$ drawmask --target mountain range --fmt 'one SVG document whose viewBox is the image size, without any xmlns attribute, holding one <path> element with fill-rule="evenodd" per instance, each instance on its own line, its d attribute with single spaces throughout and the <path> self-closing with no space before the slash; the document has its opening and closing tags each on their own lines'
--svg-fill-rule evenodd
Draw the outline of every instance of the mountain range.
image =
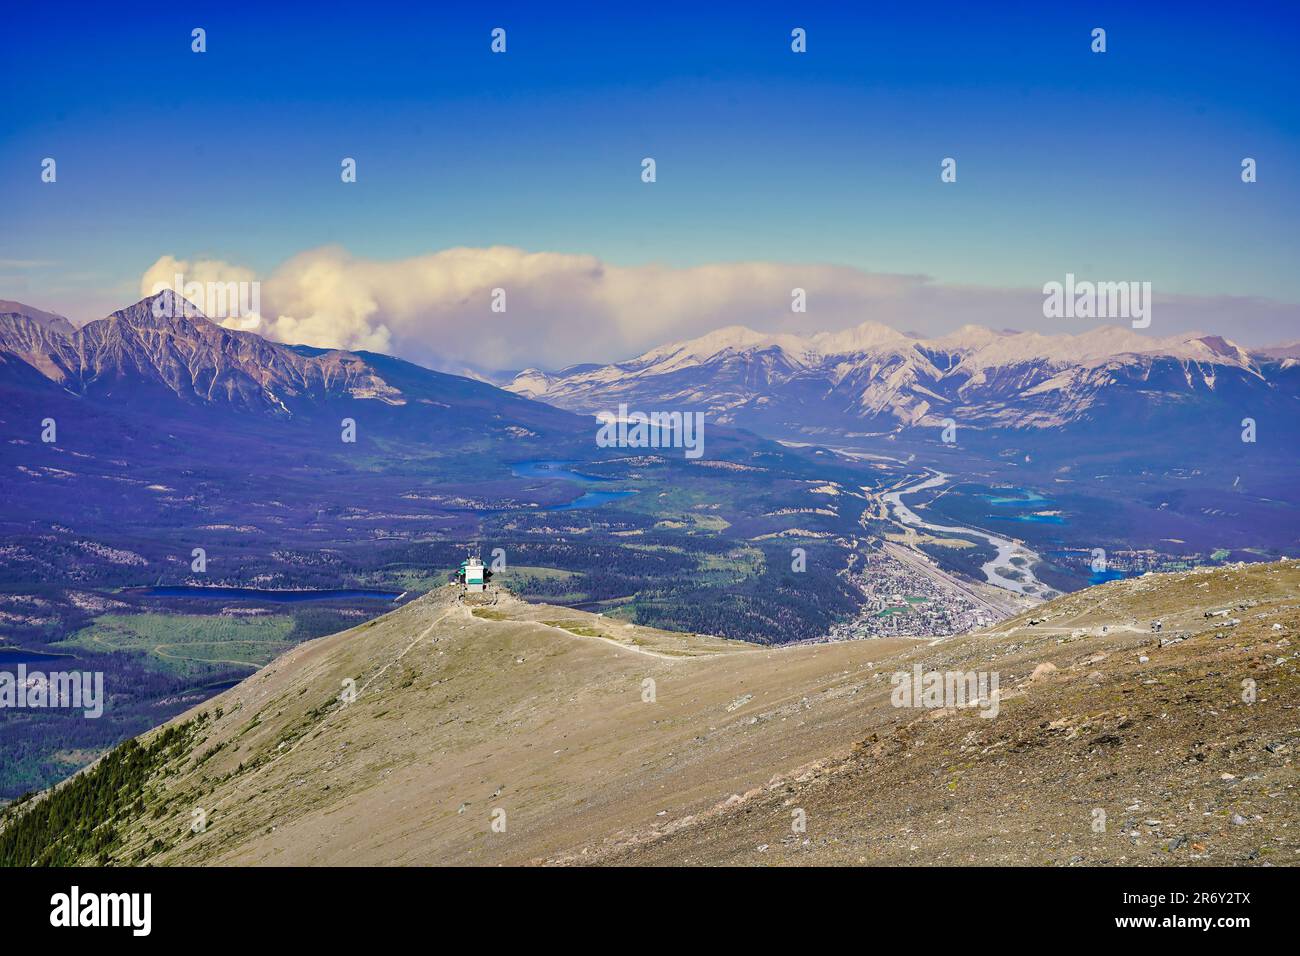
<svg viewBox="0 0 1300 956">
<path fill-rule="evenodd" d="M 311 416 L 327 404 L 359 402 L 395 410 L 415 404 L 422 411 L 491 407 L 492 419 L 521 428 L 558 423 L 568 432 L 578 424 L 549 407 L 594 415 L 623 403 L 638 409 L 690 408 L 704 410 L 713 425 L 734 425 L 781 437 L 814 434 L 897 433 L 907 428 L 940 426 L 947 420 L 979 430 L 1097 429 L 1115 435 L 1239 420 L 1246 415 L 1289 429 L 1300 390 L 1300 343 L 1249 351 L 1223 336 L 1191 333 L 1155 339 L 1121 327 L 1102 327 L 1079 334 L 1048 335 L 965 326 L 945 336 L 926 339 L 870 321 L 848 330 L 804 335 L 762 333 L 742 326 L 726 327 L 694 339 L 666 344 L 620 363 L 575 365 L 553 372 L 525 368 L 499 389 L 479 378 L 436 372 L 386 355 L 274 343 L 252 332 L 231 330 L 209 320 L 192 304 L 168 290 L 79 328 L 61 316 L 14 302 L 0 301 L 0 354 L 16 357 L 64 392 L 156 407 L 164 394 L 189 406 L 225 407 L 285 418 Z M 379 417 L 396 424 L 402 415 Z"/>
<path fill-rule="evenodd" d="M 228 329 L 208 319 L 191 302 L 167 290 L 78 328 L 59 316 L 13 302 L 0 302 L 0 361 L 18 359 L 31 371 L 15 368 L 0 378 L 0 384 L 11 389 L 20 381 L 32 392 L 52 391 L 89 400 L 108 408 L 133 408 L 154 415 L 175 415 L 198 410 L 260 413 L 256 417 L 300 421 L 366 410 L 368 421 L 384 430 L 437 435 L 442 430 L 463 431 L 469 416 L 479 413 L 474 429 L 518 435 L 552 427 L 571 435 L 586 426 L 579 418 L 475 380 L 433 371 L 383 354 L 276 344 L 253 332 Z"/>
<path fill-rule="evenodd" d="M 1209 416 L 1290 415 L 1300 394 L 1300 363 L 1295 346 L 1250 352 L 1222 336 L 1193 333 L 1155 339 L 1121 327 L 1102 327 L 1077 335 L 1048 335 L 966 326 L 944 337 L 924 339 L 870 321 L 845 331 L 804 336 L 762 333 L 740 326 L 727 327 L 695 339 L 663 345 L 630 360 L 606 365 L 577 365 L 554 372 L 526 368 L 504 387 L 515 393 L 590 414 L 624 403 L 636 408 L 704 408 L 710 420 L 779 433 L 897 431 L 910 426 L 938 426 L 946 419 L 979 429 L 1048 429 L 1075 426 L 1104 426 L 1112 432 L 1161 424 L 1200 424 Z"/>
</svg>

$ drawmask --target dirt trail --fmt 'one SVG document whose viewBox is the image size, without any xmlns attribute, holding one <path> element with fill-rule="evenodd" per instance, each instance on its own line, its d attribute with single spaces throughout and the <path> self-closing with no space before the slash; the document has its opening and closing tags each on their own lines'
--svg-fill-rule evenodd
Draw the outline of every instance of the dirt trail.
<svg viewBox="0 0 1300 956">
<path fill-rule="evenodd" d="M 726 863 L 1035 863 L 1295 862 L 1300 853 L 1294 751 L 1300 744 L 1300 686 L 1291 644 L 1300 632 L 1300 564 L 1273 565 L 1116 582 L 1051 602 L 989 631 L 937 641 L 879 640 L 775 649 L 638 627 L 583 612 L 510 600 L 493 605 L 494 620 L 475 615 L 443 588 L 360 627 L 299 646 L 200 708 L 210 714 L 188 753 L 148 785 L 143 815 L 120 823 L 128 841 L 123 857 L 157 864 Z M 925 671 L 998 673 L 1001 709 L 991 720 L 970 709 L 893 707 L 893 674 Z M 193 809 L 208 811 L 207 831 L 189 832 Z M 355 681 L 357 699 L 340 706 L 343 681 Z M 1111 822 L 1102 834 L 1091 830 L 1097 809 Z M 1244 680 L 1254 681 L 1259 699 L 1243 703 Z M 1235 625 L 1204 613 L 1231 607 Z M 1144 621 L 1163 618 L 1163 633 L 1143 632 Z M 795 810 L 806 817 L 806 830 L 791 830 Z"/>
<path fill-rule="evenodd" d="M 485 609 L 503 619 L 477 617 L 443 589 L 358 628 L 299 646 L 238 686 L 202 706 L 212 717 L 184 765 L 158 779 L 145 815 L 134 823 L 127 852 L 157 863 L 373 863 L 526 862 L 556 854 L 597 834 L 650 824 L 658 814 L 711 805 L 729 793 L 763 784 L 775 770 L 838 751 L 879 720 L 879 710 L 861 704 L 876 666 L 918 642 L 884 641 L 771 650 L 744 643 L 632 626 L 584 612 L 505 599 Z M 188 833 L 193 808 L 207 811 L 207 832 Z M 341 682 L 356 681 L 356 701 L 338 706 Z M 507 813 L 506 832 L 492 830 L 495 810 Z"/>
</svg>

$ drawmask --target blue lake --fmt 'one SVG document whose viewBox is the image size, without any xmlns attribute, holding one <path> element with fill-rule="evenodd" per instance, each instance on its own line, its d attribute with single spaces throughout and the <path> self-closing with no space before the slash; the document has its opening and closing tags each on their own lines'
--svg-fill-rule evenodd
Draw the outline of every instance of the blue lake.
<svg viewBox="0 0 1300 956">
<path fill-rule="evenodd" d="M 205 692 L 215 693 L 229 689 L 242 683 L 242 678 L 233 679 L 202 685 L 198 690 Z M 252 667 L 255 665 L 247 665 Z"/>
<path fill-rule="evenodd" d="M 584 474 L 572 470 L 573 461 L 555 460 L 536 460 L 516 463 L 512 465 L 512 473 L 515 477 L 530 478 L 560 479 L 587 485 L 605 483 L 612 479 Z M 635 491 L 614 491 L 589 491 L 572 501 L 564 504 L 545 507 L 545 511 L 567 511 L 598 507 L 606 503 L 635 495 Z"/>
<path fill-rule="evenodd" d="M 978 495 L 994 506 L 1034 506 L 1048 503 L 1050 499 L 1034 491 L 1023 489 L 998 489 L 1001 491 L 1014 492 L 1016 497 L 985 494 Z"/>
<path fill-rule="evenodd" d="M 37 665 L 45 666 L 57 663 L 64 668 L 70 668 L 76 663 L 75 655 L 47 653 L 19 648 L 13 649 L 0 649 L 0 669 L 15 668 L 21 663 L 30 667 Z"/>
<path fill-rule="evenodd" d="M 597 507 L 607 502 L 616 500 L 636 494 L 636 491 L 595 491 L 586 493 L 569 503 L 547 507 L 545 511 L 566 511 Z"/>
<path fill-rule="evenodd" d="M 137 589 L 136 593 L 152 597 L 199 598 L 219 600 L 241 600 L 271 603 L 294 603 L 323 600 L 375 600 L 392 601 L 400 596 L 399 592 L 364 589 L 319 589 L 281 590 L 228 587 L 178 586 L 157 586 Z"/>
</svg>

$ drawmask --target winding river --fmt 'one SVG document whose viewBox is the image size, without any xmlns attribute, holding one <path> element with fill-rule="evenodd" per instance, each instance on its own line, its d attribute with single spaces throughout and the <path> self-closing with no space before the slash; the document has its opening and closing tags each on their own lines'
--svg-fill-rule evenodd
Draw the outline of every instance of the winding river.
<svg viewBox="0 0 1300 956">
<path fill-rule="evenodd" d="M 901 500 L 904 495 L 913 494 L 946 484 L 950 476 L 934 471 L 929 478 L 915 484 L 885 494 L 884 499 L 892 506 L 896 520 L 906 525 L 931 531 L 979 537 L 997 549 L 995 557 L 983 565 L 981 570 L 990 584 L 1031 597 L 1040 597 L 1053 590 L 1034 576 L 1032 567 L 1042 559 L 1033 551 L 1015 541 L 973 528 L 937 525 L 923 520 Z M 1024 566 L 1018 567 L 1010 562 L 1013 557 L 1021 558 Z"/>
</svg>

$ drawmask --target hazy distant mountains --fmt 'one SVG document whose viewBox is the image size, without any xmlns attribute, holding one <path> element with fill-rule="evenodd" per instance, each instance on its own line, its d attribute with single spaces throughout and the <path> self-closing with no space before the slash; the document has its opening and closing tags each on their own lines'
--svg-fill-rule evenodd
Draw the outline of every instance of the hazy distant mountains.
<svg viewBox="0 0 1300 956">
<path fill-rule="evenodd" d="M 551 428 L 571 437 L 590 430 L 589 423 L 559 409 L 591 415 L 626 402 L 631 409 L 702 409 L 712 425 L 733 425 L 775 435 L 892 433 L 908 427 L 938 427 L 947 419 L 978 431 L 1089 430 L 1116 436 L 1203 428 L 1212 423 L 1235 429 L 1243 417 L 1253 417 L 1274 436 L 1294 430 L 1300 392 L 1300 346 L 1290 345 L 1249 352 L 1222 336 L 1190 334 L 1158 339 L 1113 326 L 1071 336 L 999 331 L 969 325 L 941 338 L 922 339 L 871 321 L 841 332 L 803 336 L 761 333 L 735 325 L 689 341 L 666 344 L 627 361 L 606 365 L 579 365 L 551 373 L 527 368 L 501 389 L 483 381 L 438 372 L 378 354 L 282 345 L 210 322 L 188 301 L 167 291 L 77 329 L 63 317 L 9 301 L 0 307 L 0 384 L 54 387 L 64 393 L 163 415 L 198 408 L 252 412 L 272 418 L 307 419 L 344 408 L 363 408 L 382 428 L 416 433 L 433 425 L 468 434 L 482 430 L 535 437 Z M 4 360 L 5 353 L 29 367 L 25 373 Z"/>
<path fill-rule="evenodd" d="M 711 421 L 776 431 L 890 431 L 906 426 L 937 426 L 946 418 L 977 428 L 1043 429 L 1090 424 L 1120 430 L 1140 424 L 1203 423 L 1206 416 L 1293 415 L 1300 386 L 1295 347 L 1250 353 L 1221 336 L 1191 334 L 1156 340 L 1124 328 L 1101 328 L 1077 335 L 1000 332 L 970 325 L 942 338 L 921 339 L 869 321 L 851 330 L 807 336 L 769 335 L 736 325 L 690 341 L 667 344 L 623 363 L 574 366 L 554 373 L 526 369 L 505 386 L 514 392 L 575 410 L 594 412 L 625 402 L 632 408 L 699 407 L 707 410 Z"/>
</svg>

